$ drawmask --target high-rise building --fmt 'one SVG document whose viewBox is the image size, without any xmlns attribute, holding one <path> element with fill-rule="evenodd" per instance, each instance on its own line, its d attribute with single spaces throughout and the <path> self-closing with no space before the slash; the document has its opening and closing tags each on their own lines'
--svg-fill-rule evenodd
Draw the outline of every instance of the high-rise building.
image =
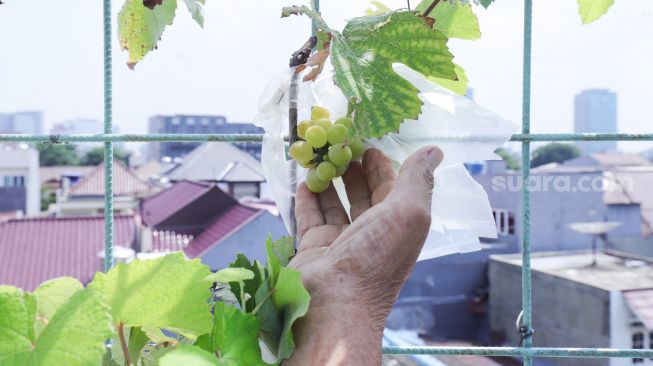
<svg viewBox="0 0 653 366">
<path fill-rule="evenodd" d="M 21 111 L 23 112 L 8 113 L 4 114 L 0 113 L 0 133 L 36 134 L 43 134 L 43 113 L 40 111 Z"/>
<path fill-rule="evenodd" d="M 617 94 L 605 89 L 590 89 L 583 91 L 575 96 L 575 133 L 617 133 Z M 616 141 L 598 141 L 594 142 L 584 141 L 577 141 L 576 146 L 585 154 L 617 150 L 617 145 Z"/>
<path fill-rule="evenodd" d="M 228 122 L 224 116 L 197 115 L 182 115 L 166 116 L 158 115 L 149 118 L 148 131 L 151 134 L 224 134 L 258 134 L 263 133 L 262 129 L 250 123 L 234 123 Z M 152 143 L 148 144 L 148 158 L 151 160 L 159 160 L 164 157 L 175 158 L 184 156 L 200 145 L 196 142 L 166 142 L 162 143 Z M 235 142 L 234 145 L 247 152 L 255 158 L 260 160 L 261 148 L 261 143 L 245 142 Z"/>
</svg>

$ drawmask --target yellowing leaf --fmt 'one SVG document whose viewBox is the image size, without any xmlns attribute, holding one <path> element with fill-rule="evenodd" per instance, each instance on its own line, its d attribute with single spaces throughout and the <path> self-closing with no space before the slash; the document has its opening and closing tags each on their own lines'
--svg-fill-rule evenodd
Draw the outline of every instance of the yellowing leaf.
<svg viewBox="0 0 653 366">
<path fill-rule="evenodd" d="M 583 24 L 588 24 L 598 19 L 604 15 L 614 3 L 614 0 L 577 0 L 579 7 L 579 12 Z"/>
<path fill-rule="evenodd" d="M 161 4 L 150 9 L 143 4 L 143 0 L 127 0 L 118 15 L 118 27 L 119 39 L 121 47 L 129 51 L 129 56 L 128 67 L 133 68 L 135 64 L 142 60 L 147 53 L 156 48 L 158 42 L 166 26 L 171 25 L 173 22 L 177 5 L 177 0 L 163 0 Z"/>
</svg>

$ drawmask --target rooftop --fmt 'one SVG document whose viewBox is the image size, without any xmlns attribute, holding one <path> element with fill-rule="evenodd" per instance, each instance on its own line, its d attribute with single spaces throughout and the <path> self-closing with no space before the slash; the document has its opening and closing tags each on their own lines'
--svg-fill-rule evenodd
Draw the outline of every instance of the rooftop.
<svg viewBox="0 0 653 366">
<path fill-rule="evenodd" d="M 184 157 L 182 162 L 166 173 L 167 177 L 172 181 L 186 180 L 203 181 L 216 181 L 231 170 L 230 167 L 236 164 L 241 166 L 233 173 L 240 176 L 246 172 L 249 178 L 253 174 L 259 177 L 263 177 L 261 163 L 246 152 L 228 143 L 222 142 L 209 142 L 201 145 L 196 148 L 190 153 Z"/>
<path fill-rule="evenodd" d="M 100 260 L 97 255 L 104 247 L 104 219 L 101 215 L 92 217 L 80 217 L 62 218 L 48 217 L 10 220 L 0 224 L 0 284 L 12 285 L 31 291 L 44 281 L 61 276 L 72 276 L 83 282 L 89 281 L 100 268 Z M 136 234 L 134 217 L 130 216 L 116 216 L 114 220 L 114 244 L 131 248 Z"/>
<path fill-rule="evenodd" d="M 190 203 L 202 196 L 215 187 L 214 185 L 206 183 L 188 181 L 183 180 L 162 191 L 143 200 L 141 207 L 141 214 L 145 225 L 150 226 L 154 226 L 160 223 Z"/>
<path fill-rule="evenodd" d="M 130 171 L 128 167 L 118 160 L 115 159 L 113 173 L 113 191 L 115 196 L 137 196 L 145 194 L 151 191 L 151 186 L 141 180 Z M 83 178 L 71 187 L 68 193 L 69 196 L 104 196 L 104 163 L 101 163 Z"/>
<path fill-rule="evenodd" d="M 606 290 L 616 290 L 621 291 L 653 288 L 653 261 L 644 258 L 625 255 L 620 253 L 598 252 L 597 257 L 597 266 L 591 266 L 593 255 L 588 251 L 580 252 L 551 252 L 533 253 L 531 261 L 532 271 L 544 273 Z M 492 260 L 521 267 L 521 254 L 511 254 L 509 255 L 491 255 Z"/>
</svg>

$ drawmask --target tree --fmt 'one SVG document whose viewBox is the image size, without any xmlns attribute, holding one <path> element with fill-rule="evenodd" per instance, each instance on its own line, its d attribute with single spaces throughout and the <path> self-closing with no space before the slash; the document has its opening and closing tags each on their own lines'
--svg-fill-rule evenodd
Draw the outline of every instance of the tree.
<svg viewBox="0 0 653 366">
<path fill-rule="evenodd" d="M 521 166 L 519 162 L 519 159 L 517 155 L 503 148 L 499 148 L 494 152 L 498 155 L 506 162 L 507 166 L 508 169 L 515 170 L 520 170 Z"/>
<path fill-rule="evenodd" d="M 79 160 L 74 146 L 69 144 L 47 144 L 43 143 L 41 144 L 37 144 L 37 148 L 39 155 L 40 166 L 74 165 L 79 165 Z"/>
<path fill-rule="evenodd" d="M 95 166 L 103 162 L 104 158 L 104 150 L 101 146 L 90 150 L 81 158 L 80 165 L 87 166 Z M 128 164 L 129 155 L 122 150 L 114 148 L 114 158 L 119 160 L 126 164 Z"/>
<path fill-rule="evenodd" d="M 535 167 L 555 162 L 556 163 L 561 163 L 567 160 L 580 156 L 580 150 L 575 146 L 571 144 L 557 143 L 551 143 L 537 148 L 532 154 L 531 163 L 531 167 Z"/>
</svg>

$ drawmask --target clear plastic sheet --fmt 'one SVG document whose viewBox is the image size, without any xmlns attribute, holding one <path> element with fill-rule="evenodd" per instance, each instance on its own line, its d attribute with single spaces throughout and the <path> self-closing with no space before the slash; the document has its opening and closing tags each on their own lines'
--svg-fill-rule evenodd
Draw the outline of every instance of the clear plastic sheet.
<svg viewBox="0 0 653 366">
<path fill-rule="evenodd" d="M 509 139 L 518 126 L 479 106 L 471 100 L 453 93 L 429 81 L 420 74 L 401 64 L 393 64 L 394 70 L 420 90 L 420 98 L 425 102 L 418 120 L 405 120 L 398 132 L 389 134 L 380 139 L 367 139 L 366 144 L 381 150 L 396 163 L 397 170 L 408 156 L 423 146 L 436 145 L 444 152 L 444 160 L 435 171 L 435 185 L 432 204 L 432 221 L 429 236 L 418 260 L 422 260 L 454 253 L 467 252 L 481 249 L 479 237 L 497 238 L 496 227 L 486 192 L 473 179 L 463 165 L 464 162 L 499 159 L 493 151 Z M 259 111 L 255 118 L 256 124 L 265 130 L 262 152 L 263 169 L 272 197 L 276 202 L 287 228 L 291 232 L 290 201 L 294 194 L 290 188 L 294 182 L 291 176 L 291 164 L 286 158 L 283 136 L 288 133 L 288 115 L 290 83 L 293 71 L 289 70 L 274 77 L 261 97 Z M 311 105 L 320 105 L 329 109 L 334 117 L 346 115 L 347 100 L 332 80 L 332 71 L 326 71 L 314 82 L 301 82 L 304 72 L 297 75 L 298 91 L 296 100 L 298 108 L 298 122 L 309 117 Z M 349 206 L 342 181 L 338 179 L 334 183 L 345 209 L 349 212 Z M 297 182 L 303 180 L 306 171 L 298 166 L 296 176 Z"/>
</svg>

